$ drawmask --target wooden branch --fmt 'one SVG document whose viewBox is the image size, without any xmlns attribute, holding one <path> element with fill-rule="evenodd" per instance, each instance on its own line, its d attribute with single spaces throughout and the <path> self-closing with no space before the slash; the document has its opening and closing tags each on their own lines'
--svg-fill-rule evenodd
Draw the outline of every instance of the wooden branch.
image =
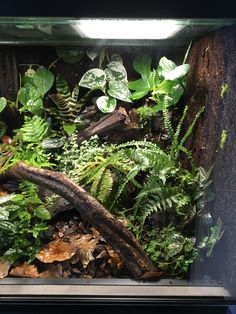
<svg viewBox="0 0 236 314">
<path fill-rule="evenodd" d="M 85 129 L 79 132 L 78 134 L 77 141 L 79 145 L 82 141 L 89 139 L 93 135 L 103 136 L 114 130 L 120 129 L 125 126 L 125 124 L 128 118 L 126 111 L 123 107 L 120 107 L 112 113 L 102 118 Z"/>
<path fill-rule="evenodd" d="M 139 278 L 150 272 L 156 272 L 156 269 L 144 251 L 131 232 L 99 203 L 99 202 L 90 195 L 82 188 L 73 182 L 64 175 L 58 172 L 33 167 L 26 165 L 23 161 L 19 162 L 8 170 L 13 177 L 23 179 L 44 187 L 58 194 L 70 203 L 73 207 L 77 209 L 81 216 L 96 228 L 104 238 L 122 258 L 125 266 L 132 276 L 136 278 Z"/>
</svg>

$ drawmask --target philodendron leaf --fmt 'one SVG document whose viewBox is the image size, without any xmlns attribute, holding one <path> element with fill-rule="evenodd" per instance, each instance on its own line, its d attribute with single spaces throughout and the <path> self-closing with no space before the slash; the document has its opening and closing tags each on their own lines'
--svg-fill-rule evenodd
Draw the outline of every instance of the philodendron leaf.
<svg viewBox="0 0 236 314">
<path fill-rule="evenodd" d="M 149 90 L 137 91 L 139 90 L 135 91 L 136 92 L 132 93 L 131 99 L 133 100 L 137 100 L 140 99 L 146 95 L 148 94 Z"/>
<path fill-rule="evenodd" d="M 102 96 L 98 98 L 96 102 L 97 106 L 101 112 L 106 113 L 110 113 L 114 111 L 116 107 L 116 103 L 117 103 L 116 99 L 106 96 Z"/>
<path fill-rule="evenodd" d="M 123 101 L 132 103 L 131 96 L 131 94 L 128 88 L 123 82 L 119 81 L 111 81 L 110 80 L 109 85 L 108 93 L 110 96 Z"/>
<path fill-rule="evenodd" d="M 127 81 L 127 73 L 125 68 L 122 63 L 116 61 L 112 61 L 107 65 L 107 69 L 105 71 L 106 75 L 106 79 L 109 81 L 114 80 Z"/>
<path fill-rule="evenodd" d="M 167 72 L 164 74 L 164 78 L 167 80 L 173 80 L 171 81 L 177 80 L 182 78 L 188 73 L 190 68 L 189 64 L 185 64 L 181 65 L 177 67 L 173 70 L 169 72 Z"/>
<path fill-rule="evenodd" d="M 173 88 L 175 84 L 175 82 L 169 80 L 165 80 L 163 81 L 155 87 L 155 89 L 152 93 L 152 95 L 159 94 L 168 94 L 172 92 L 173 90 Z"/>
<path fill-rule="evenodd" d="M 5 97 L 1 97 L 0 100 L 0 112 L 2 112 L 6 106 L 7 105 L 7 101 Z"/>
<path fill-rule="evenodd" d="M 57 47 L 56 51 L 57 55 L 63 59 L 63 61 L 64 61 L 71 64 L 79 62 L 85 54 L 85 51 L 82 49 L 73 47 L 69 47 L 59 46 L 61 47 Z"/>
<path fill-rule="evenodd" d="M 176 68 L 176 64 L 172 61 L 166 58 L 167 57 L 162 57 L 159 62 L 158 68 L 157 70 L 158 76 L 165 78 L 166 73 L 170 73 L 169 72 L 174 70 Z"/>
<path fill-rule="evenodd" d="M 151 69 L 151 59 L 150 55 L 144 54 L 140 54 L 142 55 L 139 55 L 135 58 L 133 63 L 133 67 L 136 71 L 137 72 L 144 78 L 148 79 L 150 75 Z"/>
<path fill-rule="evenodd" d="M 54 77 L 53 73 L 42 66 L 40 66 L 36 71 L 33 79 L 36 86 L 40 92 L 42 97 L 43 97 L 48 90 L 52 87 L 54 81 Z"/>
<path fill-rule="evenodd" d="M 79 86 L 85 87 L 91 89 L 103 89 L 106 83 L 106 75 L 104 71 L 98 68 L 94 68 L 86 72 L 82 77 L 79 83 Z"/>
</svg>

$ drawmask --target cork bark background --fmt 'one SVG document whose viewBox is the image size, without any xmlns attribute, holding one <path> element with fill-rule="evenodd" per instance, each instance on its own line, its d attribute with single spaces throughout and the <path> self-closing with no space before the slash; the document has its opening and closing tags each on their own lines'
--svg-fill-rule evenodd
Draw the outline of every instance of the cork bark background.
<svg viewBox="0 0 236 314">
<path fill-rule="evenodd" d="M 193 149 L 193 156 L 196 163 L 208 170 L 213 164 L 213 171 L 212 175 L 215 200 L 207 205 L 215 221 L 219 216 L 223 222 L 224 236 L 216 246 L 211 257 L 205 260 L 204 263 L 196 264 L 193 270 L 193 278 L 197 279 L 206 278 L 215 280 L 235 293 L 236 289 L 236 178 L 236 27 L 234 26 L 212 32 L 201 38 L 193 42 L 187 61 L 191 66 L 190 74 L 188 78 L 187 93 L 185 99 L 185 103 L 189 105 L 190 109 L 187 121 L 188 125 L 201 106 L 205 106 L 205 111 L 187 144 L 188 148 Z M 227 133 L 227 139 L 222 149 L 220 146 L 221 133 L 224 129 Z M 229 89 L 221 96 L 222 84 L 227 84 Z"/>
</svg>

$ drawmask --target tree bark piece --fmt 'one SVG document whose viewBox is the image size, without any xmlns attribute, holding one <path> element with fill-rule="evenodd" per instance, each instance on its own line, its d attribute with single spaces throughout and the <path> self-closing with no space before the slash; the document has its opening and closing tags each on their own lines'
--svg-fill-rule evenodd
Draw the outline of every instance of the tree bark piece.
<svg viewBox="0 0 236 314">
<path fill-rule="evenodd" d="M 64 175 L 58 172 L 33 167 L 26 165 L 23 161 L 19 162 L 8 170 L 12 176 L 23 179 L 44 187 L 58 194 L 70 203 L 73 207 L 77 209 L 81 216 L 94 226 L 97 230 L 112 247 L 123 260 L 127 269 L 133 277 L 138 278 L 142 276 L 146 273 L 156 271 L 156 269 L 140 245 L 134 237 L 124 226 L 95 199 L 82 188 L 74 183 Z"/>
<path fill-rule="evenodd" d="M 119 129 L 120 129 L 126 125 L 128 118 L 129 120 L 128 115 L 123 107 L 120 107 L 112 113 L 102 118 L 97 122 L 94 123 L 85 129 L 79 132 L 78 134 L 77 141 L 79 145 L 83 141 L 89 139 L 92 135 L 104 136 L 112 131 Z"/>
<path fill-rule="evenodd" d="M 187 61 L 190 65 L 190 72 L 188 77 L 187 92 L 185 101 L 189 108 L 187 126 L 193 120 L 194 116 L 201 106 L 205 106 L 204 114 L 200 118 L 192 134 L 187 143 L 187 147 L 193 150 L 193 157 L 196 164 L 208 169 L 213 165 L 212 177 L 215 197 L 214 202 L 205 205 L 205 210 L 211 212 L 215 223 L 219 216 L 223 226 L 224 234 L 222 238 L 214 248 L 211 258 L 206 259 L 201 263 L 194 266 L 193 278 L 198 280 L 207 277 L 216 282 L 220 282 L 223 287 L 233 293 L 236 291 L 236 256 L 235 245 L 236 223 L 236 139 L 236 108 L 235 104 L 236 88 L 235 80 L 236 68 L 236 25 L 217 30 L 206 35 L 193 42 Z M 220 145 L 223 130 L 227 131 L 227 138 L 223 146 Z M 228 88 L 225 93 L 222 93 L 222 87 L 225 83 Z M 201 225 L 199 222 L 199 234 L 201 237 Z"/>
</svg>

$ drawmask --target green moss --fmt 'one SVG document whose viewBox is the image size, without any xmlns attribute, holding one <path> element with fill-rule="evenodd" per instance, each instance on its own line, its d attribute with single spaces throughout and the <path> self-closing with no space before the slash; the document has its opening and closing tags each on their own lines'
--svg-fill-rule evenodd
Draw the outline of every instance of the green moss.
<svg viewBox="0 0 236 314">
<path fill-rule="evenodd" d="M 226 130 L 222 130 L 220 142 L 220 148 L 223 149 L 228 136 L 228 134 Z"/>
<path fill-rule="evenodd" d="M 220 95 L 222 99 L 224 98 L 226 94 L 229 90 L 229 87 L 227 83 L 222 83 L 221 88 L 221 94 Z"/>
</svg>

